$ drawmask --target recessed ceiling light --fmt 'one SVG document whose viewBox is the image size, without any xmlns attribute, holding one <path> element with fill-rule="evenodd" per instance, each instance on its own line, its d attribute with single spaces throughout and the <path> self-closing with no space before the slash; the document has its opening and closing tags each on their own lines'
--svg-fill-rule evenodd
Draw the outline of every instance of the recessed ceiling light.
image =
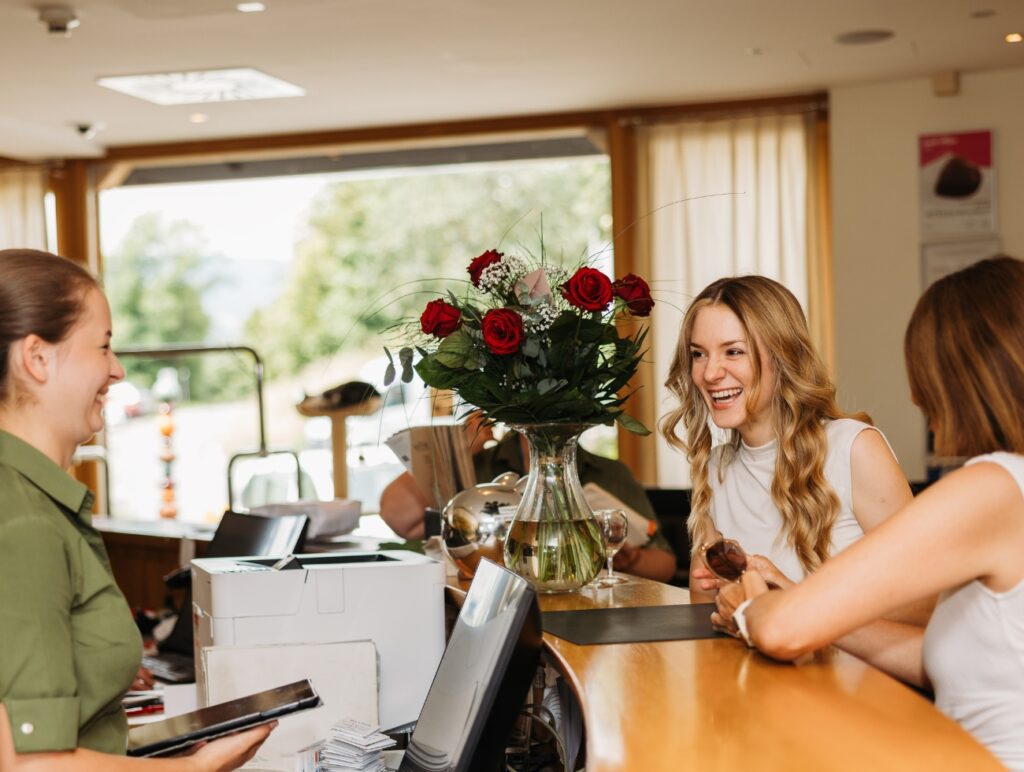
<svg viewBox="0 0 1024 772">
<path fill-rule="evenodd" d="M 891 30 L 873 29 L 867 29 L 865 30 L 856 30 L 838 34 L 834 39 L 837 44 L 846 45 L 860 45 L 877 43 L 893 38 L 894 34 Z"/>
<path fill-rule="evenodd" d="M 260 2 L 241 2 L 236 5 L 236 10 L 243 13 L 256 13 L 265 11 L 266 7 L 264 3 Z"/>
<path fill-rule="evenodd" d="M 306 92 L 300 87 L 251 68 L 231 68 L 227 69 L 109 77 L 98 78 L 97 83 L 104 87 L 161 105 L 195 104 L 213 102 L 266 99 L 303 96 Z"/>
<path fill-rule="evenodd" d="M 1019 43 L 1024 41 L 1024 36 L 1020 33 L 1009 33 L 1004 38 L 1005 42 L 1010 43 Z"/>
<path fill-rule="evenodd" d="M 204 123 L 208 121 L 208 117 L 206 114 L 197 112 L 190 115 L 188 120 L 193 123 L 198 124 Z"/>
</svg>

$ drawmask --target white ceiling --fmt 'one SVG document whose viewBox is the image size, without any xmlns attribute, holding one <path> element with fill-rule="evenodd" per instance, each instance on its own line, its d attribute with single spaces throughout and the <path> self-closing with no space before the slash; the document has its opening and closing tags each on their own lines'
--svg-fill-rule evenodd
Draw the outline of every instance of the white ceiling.
<svg viewBox="0 0 1024 772">
<path fill-rule="evenodd" d="M 105 146 L 201 139 L 724 99 L 812 91 L 837 85 L 947 72 L 1024 67 L 1024 44 L 1006 45 L 1003 34 L 1024 30 L 1024 4 L 1018 0 L 516 0 L 265 0 L 267 11 L 257 14 L 238 14 L 232 0 L 68 0 L 82 22 L 69 39 L 50 34 L 38 19 L 38 8 L 50 0 L 0 0 L 0 156 L 27 159 L 102 155 Z M 305 88 L 301 98 L 188 106 L 158 106 L 101 88 L 94 81 L 102 76 L 248 65 Z M 894 39 L 855 48 L 832 43 L 836 33 L 865 28 L 891 29 Z M 90 140 L 80 137 L 75 125 L 101 122 L 107 127 Z M 210 115 L 207 124 L 191 124 L 187 117 L 198 109 Z M 971 13 L 993 10 L 994 16 L 977 19 Z"/>
</svg>

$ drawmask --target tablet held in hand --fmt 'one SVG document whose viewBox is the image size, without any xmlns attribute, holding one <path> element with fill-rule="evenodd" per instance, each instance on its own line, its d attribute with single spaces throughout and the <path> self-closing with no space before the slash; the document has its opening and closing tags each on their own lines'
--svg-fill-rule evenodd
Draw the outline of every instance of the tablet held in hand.
<svg viewBox="0 0 1024 772">
<path fill-rule="evenodd" d="M 180 753 L 197 743 L 270 722 L 288 714 L 320 706 L 321 700 L 309 681 L 305 679 L 300 681 L 170 718 L 166 720 L 137 727 L 129 732 L 127 753 L 131 756 L 160 756 Z"/>
</svg>

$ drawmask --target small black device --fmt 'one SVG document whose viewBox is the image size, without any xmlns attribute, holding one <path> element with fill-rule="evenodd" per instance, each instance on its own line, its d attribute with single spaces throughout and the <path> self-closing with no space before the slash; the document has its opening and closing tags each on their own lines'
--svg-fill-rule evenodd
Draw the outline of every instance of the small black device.
<svg viewBox="0 0 1024 772">
<path fill-rule="evenodd" d="M 129 756 L 160 756 L 178 753 L 197 743 L 260 725 L 295 712 L 320 706 L 322 702 L 309 681 L 305 679 L 300 681 L 170 718 L 166 720 L 137 727 L 129 732 L 127 752 Z"/>
</svg>

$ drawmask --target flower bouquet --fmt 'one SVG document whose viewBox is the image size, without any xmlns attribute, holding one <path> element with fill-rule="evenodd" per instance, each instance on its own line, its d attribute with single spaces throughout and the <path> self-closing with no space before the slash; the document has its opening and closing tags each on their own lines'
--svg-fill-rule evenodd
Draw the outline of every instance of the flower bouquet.
<svg viewBox="0 0 1024 772">
<path fill-rule="evenodd" d="M 631 273 L 614 282 L 598 269 L 585 265 L 569 270 L 535 259 L 489 250 L 470 261 L 465 293 L 450 293 L 428 302 L 412 334 L 417 340 L 398 351 L 403 380 L 410 380 L 413 368 L 427 385 L 452 391 L 492 421 L 504 423 L 525 434 L 530 446 L 529 482 L 505 544 L 505 563 L 527 577 L 541 590 L 558 591 L 577 588 L 590 581 L 600 569 L 603 555 L 600 533 L 583 498 L 575 463 L 576 438 L 590 425 L 616 423 L 637 434 L 649 434 L 648 428 L 622 410 L 628 395 L 621 395 L 643 355 L 646 328 L 619 324 L 633 317 L 648 317 L 654 304 L 647 282 Z M 389 351 L 386 384 L 395 379 L 398 369 Z"/>
</svg>

